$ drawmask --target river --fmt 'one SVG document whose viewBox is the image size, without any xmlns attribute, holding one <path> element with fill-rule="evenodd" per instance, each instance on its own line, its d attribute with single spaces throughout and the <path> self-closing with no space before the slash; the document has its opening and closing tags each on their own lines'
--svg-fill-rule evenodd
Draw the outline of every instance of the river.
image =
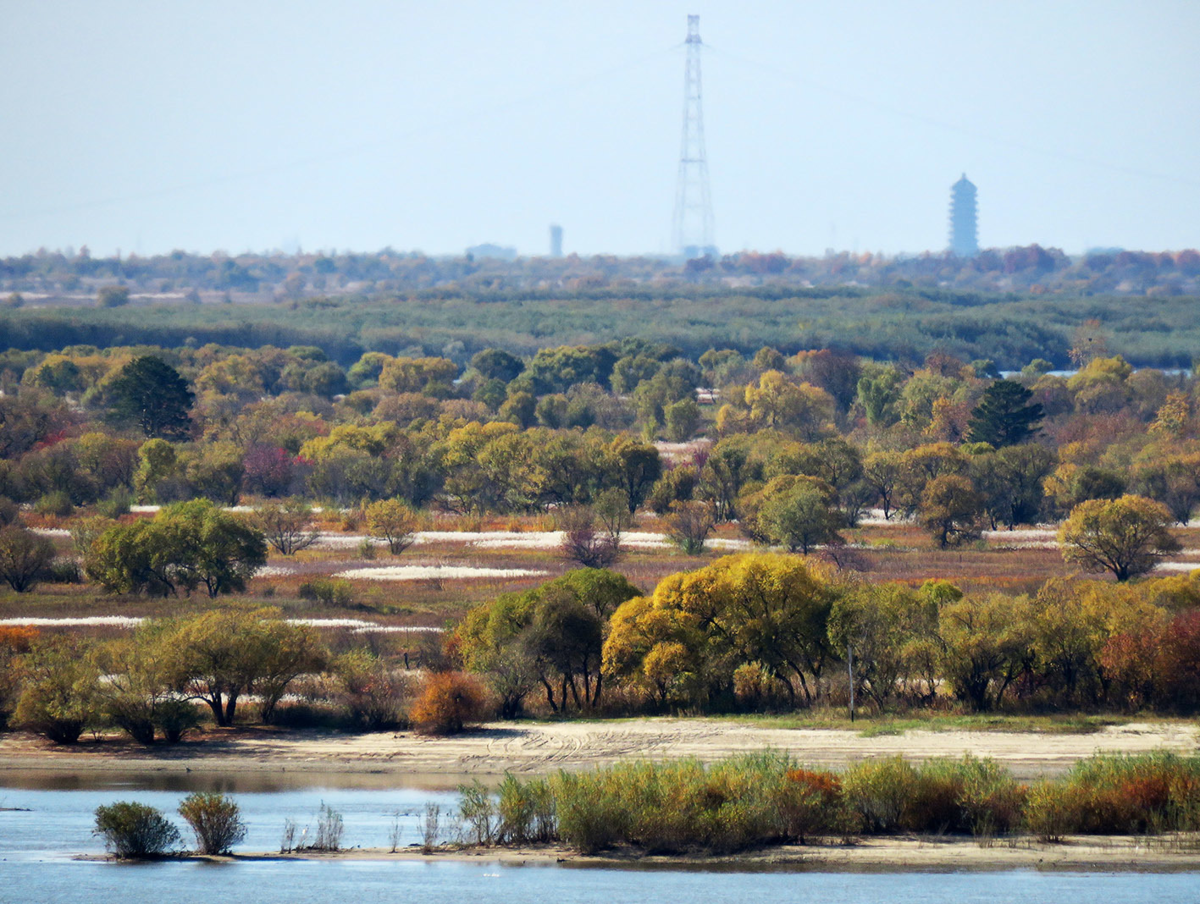
<svg viewBox="0 0 1200 904">
<path fill-rule="evenodd" d="M 477 862 L 269 860 L 218 864 L 186 861 L 128 864 L 76 860 L 76 855 L 102 853 L 102 843 L 91 833 L 96 805 L 134 799 L 157 807 L 170 816 L 189 790 L 223 790 L 235 793 L 250 831 L 240 851 L 278 851 L 285 820 L 311 827 L 322 802 L 343 815 L 343 847 L 390 847 L 393 830 L 399 825 L 401 846 L 420 843 L 424 807 L 431 802 L 451 812 L 457 799 L 453 792 L 406 788 L 304 787 L 257 779 L 187 776 L 149 782 L 135 778 L 82 781 L 71 777 L 27 779 L 0 778 L 0 902 L 79 902 L 180 904 L 252 901 L 256 904 L 427 902 L 431 904 L 509 904 L 546 900 L 558 904 L 673 904 L 813 901 L 822 904 L 967 904 L 989 902 L 1008 904 L 1134 904 L 1193 904 L 1200 896 L 1200 875 L 1193 873 L 1078 873 L 1019 871 L 992 873 L 854 873 L 679 869 L 627 869 L 497 863 L 484 856 Z"/>
</svg>

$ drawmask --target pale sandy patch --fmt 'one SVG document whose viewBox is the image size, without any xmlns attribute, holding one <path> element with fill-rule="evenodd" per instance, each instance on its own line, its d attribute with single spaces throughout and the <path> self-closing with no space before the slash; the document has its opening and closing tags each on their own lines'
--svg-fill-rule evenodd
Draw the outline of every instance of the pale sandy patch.
<svg viewBox="0 0 1200 904">
<path fill-rule="evenodd" d="M 989 540 L 1026 541 L 1049 540 L 1057 540 L 1058 528 L 1051 526 L 1039 526 L 1034 528 L 1007 530 L 989 530 L 983 532 L 983 537 Z"/>
<path fill-rule="evenodd" d="M 915 523 L 915 516 L 905 516 L 901 513 L 893 510 L 890 518 L 885 518 L 883 510 L 878 508 L 868 509 L 856 522 L 861 526 L 886 526 L 901 525 L 909 523 Z"/>
<path fill-rule="evenodd" d="M 1006 543 L 993 541 L 989 544 L 993 549 L 1008 550 L 1033 549 L 1041 549 L 1054 550 L 1062 548 L 1060 544 L 1054 541 L 1021 541 Z"/>
<path fill-rule="evenodd" d="M 1189 573 L 1200 569 L 1200 562 L 1162 562 L 1157 565 L 1155 571 Z"/>
<path fill-rule="evenodd" d="M 425 781 L 440 776 L 440 787 L 453 788 L 466 776 L 500 777 L 507 771 L 527 775 L 547 775 L 562 769 L 584 769 L 631 759 L 666 760 L 687 756 L 710 762 L 739 754 L 772 750 L 814 767 L 841 768 L 857 760 L 902 755 L 916 760 L 971 755 L 993 758 L 1022 781 L 1065 772 L 1077 761 L 1101 752 L 1141 753 L 1163 749 L 1186 753 L 1197 752 L 1197 726 L 1188 722 L 1145 722 L 1106 727 L 1092 734 L 1059 734 L 986 731 L 909 731 L 902 734 L 868 737 L 843 729 L 787 729 L 735 720 L 656 717 L 617 721 L 527 722 L 492 723 L 458 737 L 434 738 L 403 731 L 353 735 L 282 732 L 233 733 L 211 748 L 200 742 L 172 752 L 171 758 L 126 752 L 108 753 L 85 744 L 73 751 L 54 747 L 27 735 L 0 735 L 0 767 L 76 771 L 88 770 L 207 771 L 212 772 L 346 774 L 413 776 Z"/>
<path fill-rule="evenodd" d="M 131 629 L 138 627 L 145 619 L 141 617 L 121 616 L 53 617 L 14 617 L 0 620 L 0 626 L 6 625 L 36 627 L 113 627 Z M 305 625 L 316 628 L 328 629 L 335 628 L 348 628 L 358 633 L 441 633 L 444 629 L 437 627 L 418 626 L 384 625 L 360 619 L 344 618 L 290 618 L 285 620 L 289 624 Z"/>
<path fill-rule="evenodd" d="M 346 534 L 326 532 L 318 532 L 317 537 L 311 548 L 331 548 L 335 549 L 357 547 L 366 540 L 375 546 L 386 546 L 386 541 L 372 538 L 359 534 Z"/>
<path fill-rule="evenodd" d="M 754 549 L 754 544 L 750 541 L 745 539 L 727 538 L 710 538 L 705 541 L 706 547 L 716 550 L 725 550 L 733 552 L 748 551 Z"/>
<path fill-rule="evenodd" d="M 38 627 L 81 627 L 102 626 L 126 628 L 135 628 L 144 620 L 140 617 L 118 616 L 88 616 L 81 617 L 46 618 L 42 617 L 19 617 L 0 619 L 0 625 L 8 625 Z"/>
<path fill-rule="evenodd" d="M 296 573 L 296 569 L 285 566 L 265 566 L 260 568 L 255 572 L 254 577 L 261 578 L 282 577 L 292 575 Z"/>
<path fill-rule="evenodd" d="M 393 581 L 443 579 L 449 580 L 490 578 L 505 579 L 546 575 L 546 571 L 525 569 L 503 569 L 474 566 L 446 566 L 398 565 L 396 566 L 374 567 L 348 570 L 335 573 L 333 577 L 358 580 Z"/>
<path fill-rule="evenodd" d="M 1045 844 L 1030 836 L 1003 837 L 985 842 L 962 836 L 903 836 L 895 837 L 864 837 L 847 846 L 836 839 L 813 839 L 806 845 L 779 845 L 727 855 L 697 854 L 640 856 L 631 852 L 607 852 L 585 855 L 559 844 L 524 847 L 445 847 L 425 854 L 415 845 L 393 852 L 386 848 L 358 848 L 331 853 L 306 851 L 281 855 L 276 852 L 238 853 L 236 861 L 267 860 L 462 862 L 479 864 L 630 868 L 767 870 L 807 872 L 816 868 L 826 872 L 993 872 L 1003 870 L 1064 870 L 1084 872 L 1196 870 L 1200 865 L 1200 854 L 1191 835 L 1182 838 L 1135 836 L 1071 836 L 1059 843 Z M 234 858 L 193 855 L 189 858 L 225 862 Z M 100 855 L 82 855 L 77 860 L 108 860 Z"/>
<path fill-rule="evenodd" d="M 383 625 L 365 620 L 349 618 L 310 618 L 308 619 L 288 619 L 288 623 L 324 629 L 341 628 L 350 628 L 356 633 L 442 633 L 444 629 L 438 627 L 416 626 L 405 626 Z"/>
</svg>

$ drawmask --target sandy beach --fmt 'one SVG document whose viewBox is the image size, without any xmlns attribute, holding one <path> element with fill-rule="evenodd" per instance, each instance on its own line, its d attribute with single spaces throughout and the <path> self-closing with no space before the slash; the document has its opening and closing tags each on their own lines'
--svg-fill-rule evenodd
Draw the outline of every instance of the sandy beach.
<svg viewBox="0 0 1200 904">
<path fill-rule="evenodd" d="M 865 838 L 849 845 L 834 841 L 772 847 L 729 855 L 688 854 L 647 856 L 620 850 L 586 856 L 557 845 L 516 848 L 489 847 L 437 849 L 426 855 L 415 845 L 392 852 L 386 848 L 345 850 L 336 852 L 247 853 L 218 857 L 195 855 L 189 858 L 225 862 L 282 861 L 383 861 L 458 862 L 536 867 L 712 870 L 733 871 L 896 872 L 994 871 L 1016 869 L 1113 872 L 1120 871 L 1194 871 L 1200 868 L 1200 838 L 1192 836 L 1151 838 L 1126 836 L 1068 838 L 1062 843 L 1044 844 L 1026 836 L 981 842 L 968 838 L 902 836 L 886 838 Z M 80 860 L 110 860 L 106 855 L 80 855 Z"/>
<path fill-rule="evenodd" d="M 900 734 L 869 737 L 847 730 L 774 728 L 746 721 L 711 719 L 647 718 L 635 720 L 493 723 L 454 738 L 433 738 L 402 731 L 358 735 L 252 729 L 216 732 L 177 746 L 143 747 L 121 739 L 85 740 L 73 747 L 59 747 L 25 734 L 0 735 L 0 781 L 29 771 L 48 774 L 135 773 L 145 778 L 156 773 L 214 773 L 288 776 L 300 783 L 315 783 L 337 776 L 337 785 L 408 785 L 451 788 L 471 776 L 486 780 L 508 773 L 535 775 L 600 766 L 631 758 L 661 760 L 691 756 L 706 761 L 767 749 L 787 753 L 806 765 L 837 768 L 859 759 L 900 754 L 915 760 L 971 754 L 995 759 L 1021 780 L 1062 773 L 1078 760 L 1100 752 L 1139 753 L 1163 748 L 1189 754 L 1200 749 L 1196 723 L 1184 722 L 1129 723 L 1083 734 L 910 730 Z"/>
</svg>

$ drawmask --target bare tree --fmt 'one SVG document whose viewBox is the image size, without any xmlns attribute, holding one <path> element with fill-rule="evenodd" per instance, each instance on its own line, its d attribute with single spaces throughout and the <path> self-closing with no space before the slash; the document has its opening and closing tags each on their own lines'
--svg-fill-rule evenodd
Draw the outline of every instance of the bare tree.
<svg viewBox="0 0 1200 904">
<path fill-rule="evenodd" d="M 708 503 L 691 501 L 673 503 L 668 514 L 664 519 L 666 525 L 668 538 L 684 552 L 690 555 L 699 555 L 704 552 L 706 540 L 715 525 L 715 516 L 714 507 Z"/>
<path fill-rule="evenodd" d="M 252 525 L 264 534 L 269 544 L 282 555 L 289 556 L 312 545 L 318 539 L 318 533 L 311 528 L 312 508 L 300 499 L 289 498 L 280 502 L 268 502 L 259 507 L 250 518 Z"/>
</svg>

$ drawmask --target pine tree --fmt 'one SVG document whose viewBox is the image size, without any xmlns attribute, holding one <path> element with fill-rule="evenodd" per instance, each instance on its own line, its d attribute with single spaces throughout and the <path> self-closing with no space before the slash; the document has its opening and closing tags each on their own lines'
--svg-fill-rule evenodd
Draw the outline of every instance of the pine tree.
<svg viewBox="0 0 1200 904">
<path fill-rule="evenodd" d="M 968 441 L 979 443 L 988 443 L 997 448 L 1025 443 L 1038 432 L 1038 426 L 1044 415 L 1044 408 L 1038 403 L 1030 403 L 1032 392 L 1013 380 L 997 380 L 984 391 L 982 399 L 972 412 L 968 425 Z"/>
<path fill-rule="evenodd" d="M 142 356 L 125 365 L 109 387 L 111 414 L 117 420 L 135 422 L 146 436 L 174 439 L 181 439 L 187 436 L 191 423 L 189 413 L 194 397 L 186 381 L 173 367 L 155 356 Z"/>
</svg>

